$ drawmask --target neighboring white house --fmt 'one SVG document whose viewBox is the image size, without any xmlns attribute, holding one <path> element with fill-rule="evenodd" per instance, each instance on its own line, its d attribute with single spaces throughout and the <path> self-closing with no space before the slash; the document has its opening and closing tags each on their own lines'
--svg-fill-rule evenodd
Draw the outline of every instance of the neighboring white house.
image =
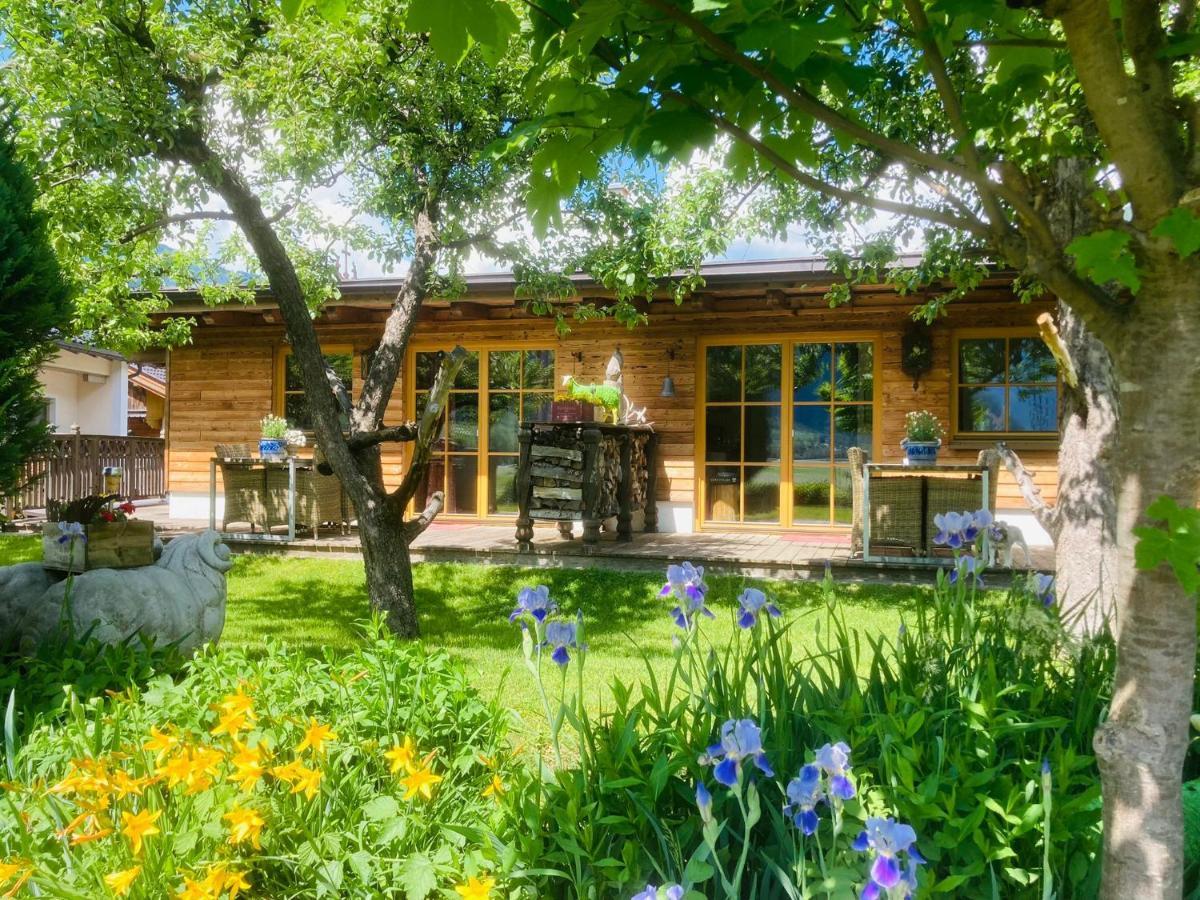
<svg viewBox="0 0 1200 900">
<path fill-rule="evenodd" d="M 128 431 L 128 380 L 126 359 L 117 353 L 67 341 L 57 341 L 57 352 L 43 366 L 38 377 L 44 388 L 46 403 L 46 418 L 58 433 L 68 433 L 76 424 L 82 434 L 107 435 L 126 435 Z"/>
</svg>

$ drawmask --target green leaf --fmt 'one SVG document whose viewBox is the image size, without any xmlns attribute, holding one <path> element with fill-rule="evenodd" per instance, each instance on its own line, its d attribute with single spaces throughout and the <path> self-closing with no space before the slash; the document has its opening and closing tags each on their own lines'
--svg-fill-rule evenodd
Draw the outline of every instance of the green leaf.
<svg viewBox="0 0 1200 900">
<path fill-rule="evenodd" d="M 774 19 L 754 24 L 740 34 L 736 41 L 738 49 L 744 52 L 761 51 L 773 53 L 780 63 L 789 68 L 794 68 L 804 62 L 818 46 L 818 37 L 810 27 L 798 22 L 789 22 L 781 28 L 779 23 Z"/>
<path fill-rule="evenodd" d="M 405 892 L 407 900 L 423 900 L 437 888 L 437 878 L 433 862 L 424 854 L 418 853 L 407 857 L 401 865 L 400 872 L 400 886 Z"/>
<path fill-rule="evenodd" d="M 1124 232 L 1108 229 L 1074 239 L 1065 250 L 1075 257 L 1077 272 L 1100 285 L 1115 281 L 1123 285 L 1136 295 L 1141 285 L 1135 258 L 1128 248 L 1132 237 Z"/>
<path fill-rule="evenodd" d="M 729 6 L 729 0 L 693 0 L 692 7 L 693 12 L 700 12 L 717 11 L 725 8 Z"/>
<path fill-rule="evenodd" d="M 414 0 L 408 9 L 407 22 L 409 28 L 428 33 L 431 47 L 440 60 L 451 65 L 458 65 L 475 41 L 494 50 L 502 50 L 518 25 L 514 12 L 504 3 L 492 3 L 487 0 Z"/>
<path fill-rule="evenodd" d="M 1172 241 L 1179 256 L 1185 258 L 1200 250 L 1200 218 L 1192 210 L 1177 206 L 1161 220 L 1151 232 L 1152 236 L 1166 238 Z"/>
<path fill-rule="evenodd" d="M 285 18 L 289 21 L 294 21 L 305 5 L 305 0 L 280 0 L 280 4 L 281 10 Z"/>
<path fill-rule="evenodd" d="M 1193 593 L 1200 591 L 1200 510 L 1189 507 L 1182 507 L 1172 498 L 1163 495 L 1148 508 L 1147 517 L 1165 522 L 1161 527 L 1138 527 L 1132 530 L 1138 539 L 1135 549 L 1135 563 L 1138 569 L 1151 570 L 1165 562 L 1169 565 L 1186 592 Z"/>
<path fill-rule="evenodd" d="M 399 815 L 399 804 L 393 797 L 386 795 L 379 795 L 365 804 L 362 811 L 368 821 L 376 822 L 389 820 Z"/>
</svg>

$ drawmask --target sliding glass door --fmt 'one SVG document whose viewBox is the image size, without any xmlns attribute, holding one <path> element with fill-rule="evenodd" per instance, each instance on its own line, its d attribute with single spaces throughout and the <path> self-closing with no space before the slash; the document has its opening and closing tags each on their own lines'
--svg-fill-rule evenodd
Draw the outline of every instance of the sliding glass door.
<svg viewBox="0 0 1200 900">
<path fill-rule="evenodd" d="M 702 511 L 704 523 L 775 524 L 784 527 L 850 523 L 850 482 L 846 451 L 854 445 L 872 451 L 875 414 L 875 346 L 871 340 L 821 341 L 797 339 L 739 343 L 710 343 L 704 346 L 700 432 L 703 436 Z"/>
</svg>

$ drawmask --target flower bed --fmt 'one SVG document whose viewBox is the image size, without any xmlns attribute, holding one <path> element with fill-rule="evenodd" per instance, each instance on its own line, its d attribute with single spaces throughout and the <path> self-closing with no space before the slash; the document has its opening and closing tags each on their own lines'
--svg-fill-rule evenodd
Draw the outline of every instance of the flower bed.
<svg viewBox="0 0 1200 900">
<path fill-rule="evenodd" d="M 512 780 L 515 763 L 505 747 L 505 716 L 478 699 L 449 657 L 381 637 L 362 650 L 335 660 L 311 660 L 274 645 L 261 660 L 224 650 L 198 657 L 179 683 L 162 676 L 146 686 L 74 706 L 61 726 L 34 729 L 15 751 L 6 776 L 6 802 L 0 809 L 0 891 L 34 884 L 41 893 L 59 897 L 182 897 L 403 895 L 422 898 L 442 888 L 466 897 L 485 896 L 499 864 L 485 835 L 504 813 L 497 802 Z"/>
</svg>

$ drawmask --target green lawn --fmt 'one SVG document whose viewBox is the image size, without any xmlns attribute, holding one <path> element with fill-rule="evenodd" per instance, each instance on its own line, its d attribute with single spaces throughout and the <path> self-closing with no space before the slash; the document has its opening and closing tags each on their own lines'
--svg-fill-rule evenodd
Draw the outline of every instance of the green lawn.
<svg viewBox="0 0 1200 900">
<path fill-rule="evenodd" d="M 423 638 L 429 646 L 444 647 L 465 663 L 476 685 L 487 696 L 495 696 L 525 716 L 536 715 L 539 705 L 527 672 L 521 664 L 519 629 L 506 620 L 520 586 L 546 584 L 562 610 L 583 609 L 590 652 L 586 667 L 590 707 L 603 708 L 613 675 L 632 682 L 644 671 L 643 652 L 660 671 L 670 668 L 672 636 L 678 632 L 667 615 L 671 603 L 656 596 L 664 578 L 660 572 L 635 573 L 600 570 L 527 569 L 466 564 L 419 564 L 414 569 Z M 316 654 L 350 647 L 360 636 L 358 624 L 370 617 L 361 563 L 347 560 L 239 556 L 229 578 L 229 602 L 223 642 L 254 648 L 271 637 L 300 652 Z M 736 629 L 731 615 L 743 586 L 755 583 L 778 602 L 802 646 L 810 643 L 820 609 L 818 584 L 800 581 L 761 582 L 737 577 L 710 577 L 710 603 L 718 618 L 703 627 L 713 643 L 729 641 Z M 896 633 L 902 609 L 922 587 L 843 585 L 837 590 L 850 626 L 867 633 Z M 38 541 L 29 537 L 0 536 L 0 565 L 38 557 Z"/>
</svg>

